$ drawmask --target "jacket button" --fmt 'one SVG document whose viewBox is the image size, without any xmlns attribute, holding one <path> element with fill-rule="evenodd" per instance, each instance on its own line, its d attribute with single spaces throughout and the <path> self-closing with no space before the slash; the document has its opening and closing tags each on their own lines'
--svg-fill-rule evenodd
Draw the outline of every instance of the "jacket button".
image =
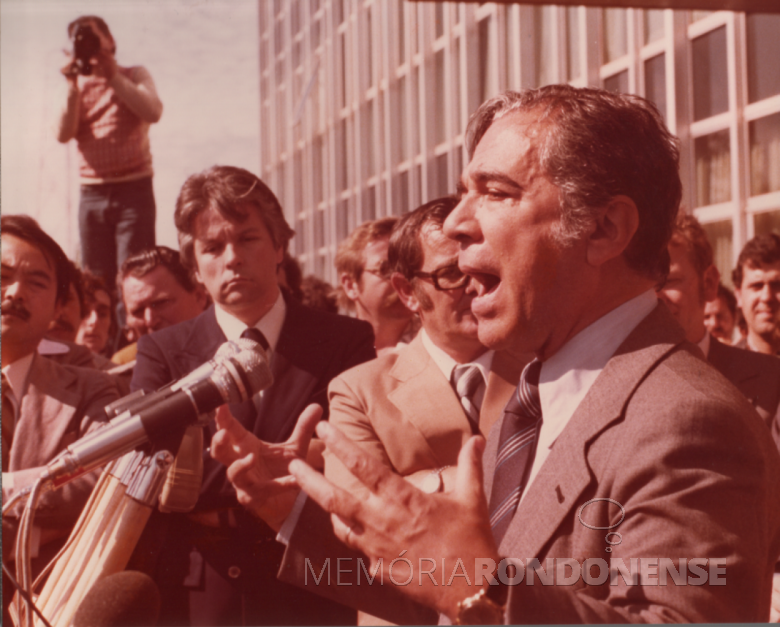
<svg viewBox="0 0 780 627">
<path fill-rule="evenodd" d="M 241 574 L 241 569 L 237 566 L 232 566 L 228 568 L 228 573 L 227 573 L 229 577 L 234 579 L 238 578 Z"/>
</svg>

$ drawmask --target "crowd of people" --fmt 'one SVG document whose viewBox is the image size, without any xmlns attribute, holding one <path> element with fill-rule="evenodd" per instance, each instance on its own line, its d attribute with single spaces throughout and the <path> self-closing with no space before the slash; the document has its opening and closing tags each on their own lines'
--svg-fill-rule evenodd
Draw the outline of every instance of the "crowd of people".
<svg viewBox="0 0 780 627">
<path fill-rule="evenodd" d="M 780 234 L 757 235 L 744 246 L 732 273 L 733 293 L 722 283 L 704 228 L 680 207 L 679 147 L 653 106 L 639 97 L 565 86 L 550 86 L 491 98 L 472 116 L 466 135 L 470 158 L 457 191 L 401 215 L 360 224 L 339 247 L 335 261 L 338 287 L 303 273 L 288 247 L 294 233 L 275 194 L 259 177 L 238 167 L 214 166 L 185 180 L 174 209 L 179 251 L 149 243 L 124 255 L 116 265 L 77 267 L 30 216 L 2 215 L 2 482 L 4 503 L 32 482 L 57 453 L 106 422 L 105 406 L 133 391 L 154 392 L 212 359 L 224 342 L 248 337 L 263 347 L 274 383 L 247 401 L 219 407 L 194 455 L 204 461 L 201 487 L 191 512 L 153 513 L 128 567 L 148 573 L 161 593 L 160 625 L 359 624 L 435 624 L 440 618 L 459 624 L 777 620 L 780 616 L 780 491 Z M 34 569 L 40 571 L 63 544 L 96 482 L 92 472 L 42 497 L 33 536 Z M 12 566 L 21 504 L 3 515 L 3 563 Z M 109 32 L 89 17 L 109 58 L 115 48 Z M 149 95 L 147 72 L 121 74 Z M 4 618 L 15 589 L 3 574 Z M 82 228 L 84 250 L 99 242 Z"/>
</svg>

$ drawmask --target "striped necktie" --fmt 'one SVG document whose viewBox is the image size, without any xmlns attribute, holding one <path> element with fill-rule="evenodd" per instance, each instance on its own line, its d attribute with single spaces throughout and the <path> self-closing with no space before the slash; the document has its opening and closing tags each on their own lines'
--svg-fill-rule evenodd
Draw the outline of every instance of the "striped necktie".
<svg viewBox="0 0 780 627">
<path fill-rule="evenodd" d="M 478 433 L 480 407 L 477 405 L 476 399 L 479 389 L 484 383 L 484 379 L 478 366 L 474 364 L 460 364 L 453 369 L 452 376 L 452 381 L 462 406 L 472 425 L 477 427 Z"/>
<path fill-rule="evenodd" d="M 497 544 L 500 543 L 514 515 L 526 484 L 532 466 L 542 420 L 538 383 L 541 366 L 540 360 L 534 360 L 525 367 L 515 393 L 505 407 L 502 422 L 489 507 L 491 527 Z"/>
</svg>

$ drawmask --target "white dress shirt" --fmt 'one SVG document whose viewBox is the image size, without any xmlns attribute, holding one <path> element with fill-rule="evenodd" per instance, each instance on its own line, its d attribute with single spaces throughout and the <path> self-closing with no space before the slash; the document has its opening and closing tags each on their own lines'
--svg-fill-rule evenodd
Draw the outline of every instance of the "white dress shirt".
<svg viewBox="0 0 780 627">
<path fill-rule="evenodd" d="M 548 456 L 555 441 L 564 429 L 595 381 L 619 346 L 638 325 L 658 305 L 655 290 L 649 290 L 616 308 L 593 323 L 567 342 L 556 354 L 542 364 L 539 387 L 543 420 L 533 466 L 526 486 L 525 493 Z"/>
</svg>

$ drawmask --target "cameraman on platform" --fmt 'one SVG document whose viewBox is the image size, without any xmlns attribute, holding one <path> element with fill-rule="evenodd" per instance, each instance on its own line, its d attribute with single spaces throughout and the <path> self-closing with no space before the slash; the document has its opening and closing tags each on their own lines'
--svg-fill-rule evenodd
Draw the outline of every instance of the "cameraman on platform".
<svg viewBox="0 0 780 627">
<path fill-rule="evenodd" d="M 153 168 L 148 134 L 149 124 L 158 122 L 162 113 L 162 105 L 149 72 L 142 66 L 120 67 L 115 58 L 116 44 L 105 22 L 97 16 L 82 16 L 68 24 L 68 33 L 73 43 L 73 54 L 61 71 L 68 83 L 67 100 L 59 121 L 57 139 L 64 143 L 75 138 L 78 147 L 81 188 L 79 223 L 83 265 L 113 285 L 119 266 L 127 256 L 155 246 L 155 204 L 152 185 Z"/>
</svg>

